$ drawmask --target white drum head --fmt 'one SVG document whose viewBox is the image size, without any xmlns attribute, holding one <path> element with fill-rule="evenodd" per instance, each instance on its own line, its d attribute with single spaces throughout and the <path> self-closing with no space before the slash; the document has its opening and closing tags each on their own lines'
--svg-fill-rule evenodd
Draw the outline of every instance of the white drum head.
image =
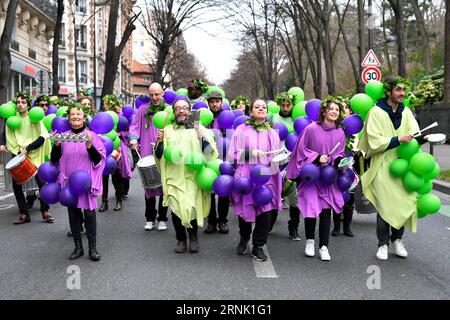
<svg viewBox="0 0 450 320">
<path fill-rule="evenodd" d="M 291 154 L 282 153 L 278 155 L 274 157 L 273 156 L 272 162 L 277 163 L 281 163 L 289 159 L 290 155 Z"/>
<path fill-rule="evenodd" d="M 140 159 L 138 163 L 137 164 L 138 167 L 149 167 L 155 165 L 156 165 L 155 159 L 153 155 L 151 155 Z"/>
<path fill-rule="evenodd" d="M 428 142 L 433 143 L 444 143 L 446 140 L 446 135 L 441 133 L 437 133 L 439 134 L 429 134 L 428 137 Z"/>
<path fill-rule="evenodd" d="M 24 160 L 25 155 L 18 155 L 13 158 L 6 164 L 5 169 L 9 170 L 9 169 L 13 168 L 19 164 Z"/>
</svg>

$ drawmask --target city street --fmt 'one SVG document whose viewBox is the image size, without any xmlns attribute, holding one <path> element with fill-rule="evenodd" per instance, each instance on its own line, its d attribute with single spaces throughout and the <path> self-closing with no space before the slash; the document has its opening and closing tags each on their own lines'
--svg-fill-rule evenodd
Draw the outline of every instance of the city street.
<svg viewBox="0 0 450 320">
<path fill-rule="evenodd" d="M 265 264 L 254 261 L 249 252 L 244 256 L 236 256 L 235 251 L 239 239 L 237 220 L 231 210 L 229 215 L 230 233 L 226 235 L 216 233 L 209 235 L 199 232 L 200 250 L 199 254 L 176 254 L 174 250 L 176 242 L 171 219 L 167 232 L 144 231 L 143 192 L 138 175 L 134 172 L 130 194 L 121 212 L 98 213 L 98 239 L 97 246 L 103 260 L 96 263 L 87 259 L 87 241 L 84 236 L 85 256 L 75 261 L 67 260 L 73 249 L 73 240 L 66 235 L 69 228 L 66 208 L 59 205 L 50 207 L 56 220 L 53 225 L 43 223 L 36 203 L 31 215 L 32 222 L 24 225 L 12 225 L 18 215 L 14 197 L 2 192 L 0 198 L 0 289 L 0 299 L 137 299 L 168 300 L 174 299 L 253 300 L 272 299 L 276 300 L 309 299 L 448 299 L 450 295 L 450 251 L 448 247 L 450 239 L 450 196 L 435 192 L 443 202 L 441 213 L 419 221 L 418 233 L 405 232 L 405 245 L 409 253 L 408 259 L 398 258 L 391 253 L 388 261 L 380 261 L 375 258 L 377 243 L 375 231 L 375 215 L 355 215 L 353 225 L 354 239 L 343 236 L 330 238 L 331 262 L 321 262 L 316 247 L 316 257 L 308 258 L 303 254 L 305 242 L 303 219 L 299 229 L 302 241 L 292 241 L 287 236 L 287 225 L 288 215 L 285 209 L 280 215 L 266 248 L 270 258 Z M 75 272 L 79 271 L 79 290 L 73 281 Z M 110 209 L 114 204 L 114 199 L 110 194 Z"/>
</svg>

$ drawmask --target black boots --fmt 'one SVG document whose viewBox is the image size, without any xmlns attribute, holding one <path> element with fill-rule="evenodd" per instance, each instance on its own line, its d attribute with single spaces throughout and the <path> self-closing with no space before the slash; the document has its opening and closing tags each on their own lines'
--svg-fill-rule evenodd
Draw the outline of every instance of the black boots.
<svg viewBox="0 0 450 320">
<path fill-rule="evenodd" d="M 340 234 L 340 228 L 341 218 L 341 214 L 337 214 L 333 212 L 333 218 L 334 226 L 333 230 L 331 234 L 333 236 L 339 236 Z"/>
<path fill-rule="evenodd" d="M 193 253 L 197 253 L 199 250 L 199 245 L 198 238 L 196 233 L 190 232 L 188 230 L 190 242 L 189 245 L 189 252 Z"/>
<path fill-rule="evenodd" d="M 344 206 L 344 213 L 343 211 L 344 216 L 344 220 L 343 225 L 344 235 L 349 236 L 347 237 L 352 237 L 354 236 L 350 228 L 351 220 L 352 222 L 353 211 L 354 207 L 352 206 Z"/>
<path fill-rule="evenodd" d="M 289 236 L 290 239 L 296 241 L 300 241 L 301 239 L 298 233 L 298 227 L 297 225 L 293 225 L 289 224 L 288 226 Z"/>
<path fill-rule="evenodd" d="M 93 261 L 100 261 L 101 257 L 97 251 L 96 246 L 96 238 L 88 238 L 89 250 L 89 258 Z"/>
<path fill-rule="evenodd" d="M 99 212 L 104 212 L 108 210 L 108 200 L 102 200 L 102 203 L 100 209 L 99 207 Z"/>
<path fill-rule="evenodd" d="M 116 201 L 116 205 L 114 209 L 112 210 L 116 211 L 120 211 L 122 208 L 122 201 L 121 199 L 117 199 Z"/>
<path fill-rule="evenodd" d="M 73 252 L 69 257 L 70 260 L 74 260 L 79 258 L 84 255 L 84 252 L 82 244 L 82 240 L 81 238 L 79 239 L 74 239 L 75 247 L 74 251 Z"/>
</svg>

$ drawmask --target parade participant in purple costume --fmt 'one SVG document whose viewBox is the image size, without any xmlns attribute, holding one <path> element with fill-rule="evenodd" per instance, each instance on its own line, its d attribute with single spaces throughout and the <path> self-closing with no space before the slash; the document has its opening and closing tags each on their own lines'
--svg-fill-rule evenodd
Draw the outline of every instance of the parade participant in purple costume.
<svg viewBox="0 0 450 320">
<path fill-rule="evenodd" d="M 229 209 L 230 201 L 229 196 L 223 197 L 218 196 L 217 211 L 216 208 L 216 195 L 213 193 L 211 193 L 211 207 L 208 218 L 208 224 L 204 232 L 208 234 L 214 233 L 218 226 L 220 234 L 229 234 L 229 229 L 227 223 L 228 222 L 227 217 Z M 218 121 L 218 117 L 222 109 L 222 97 L 220 93 L 216 92 L 211 92 L 207 97 L 208 105 L 210 109 L 214 116 L 214 120 L 211 126 L 217 133 L 217 136 L 225 136 L 225 130 L 221 130 Z"/>
<path fill-rule="evenodd" d="M 157 143 L 158 129 L 153 125 L 152 121 L 153 115 L 157 112 L 164 110 L 167 106 L 163 98 L 163 90 L 160 84 L 154 83 L 149 86 L 149 92 L 151 103 L 140 107 L 134 116 L 133 121 L 130 127 L 130 140 L 129 142 L 132 149 L 139 149 L 141 157 L 149 156 L 153 154 L 153 146 Z M 167 214 L 168 208 L 162 205 L 163 199 L 162 195 L 163 195 L 162 187 L 155 189 L 145 189 L 145 213 L 146 221 L 145 230 L 153 230 L 156 217 L 158 213 L 158 230 L 162 231 L 167 229 Z M 156 202 L 156 196 L 159 196 L 158 212 L 155 208 Z"/>
<path fill-rule="evenodd" d="M 70 133 L 89 135 L 90 139 L 86 143 L 74 142 L 64 142 L 56 141 L 51 153 L 51 161 L 59 164 L 60 173 L 58 179 L 61 189 L 68 187 L 69 178 L 74 171 L 84 171 L 90 174 L 92 182 L 89 192 L 79 194 L 76 206 L 68 207 L 70 228 L 74 239 L 75 249 L 69 258 L 71 261 L 84 255 L 81 234 L 81 221 L 82 211 L 84 211 L 84 220 L 89 247 L 89 258 L 93 261 L 99 261 L 101 257 L 97 251 L 96 246 L 96 231 L 97 227 L 96 216 L 97 201 L 96 197 L 102 194 L 102 175 L 105 164 L 106 151 L 104 146 L 97 134 L 87 129 L 84 124 L 85 118 L 85 112 L 75 104 L 68 111 L 71 128 Z"/>
<path fill-rule="evenodd" d="M 234 176 L 235 180 L 241 177 L 249 177 L 251 170 L 256 164 L 260 164 L 270 166 L 273 154 L 265 154 L 269 151 L 280 149 L 281 143 L 278 135 L 267 120 L 267 106 L 263 99 L 255 99 L 251 105 L 251 119 L 247 120 L 246 124 L 237 127 L 232 137 L 228 153 L 228 161 L 236 163 L 236 168 Z M 241 240 L 238 245 L 237 250 L 238 255 L 244 255 L 247 251 L 247 244 L 252 233 L 252 222 L 255 222 L 255 228 L 253 231 L 253 245 L 252 256 L 259 261 L 264 261 L 268 258 L 264 253 L 262 247 L 266 244 L 269 231 L 272 212 L 281 210 L 281 198 L 282 180 L 278 168 L 264 186 L 270 189 L 273 196 L 270 202 L 262 206 L 255 203 L 252 193 L 244 195 L 233 192 L 231 196 L 231 202 L 235 213 L 238 217 Z"/>
<path fill-rule="evenodd" d="M 328 99 L 322 102 L 319 115 L 319 121 L 309 125 L 305 128 L 296 144 L 287 168 L 286 178 L 297 181 L 298 201 L 299 209 L 305 219 L 306 246 L 305 250 L 305 254 L 311 257 L 315 255 L 314 250 L 314 244 L 316 220 L 320 215 L 319 232 L 319 244 L 321 260 L 325 261 L 332 260 L 328 251 L 328 245 L 330 233 L 331 217 L 331 210 L 338 212 L 342 212 L 344 202 L 342 194 L 336 184 L 326 185 L 321 184 L 318 180 L 310 183 L 301 180 L 300 175 L 301 170 L 308 164 L 320 165 L 321 166 L 331 165 L 337 168 L 338 163 L 345 155 L 345 134 L 340 125 L 342 118 L 340 105 L 333 99 Z M 340 146 L 331 154 L 330 153 L 339 142 Z"/>
</svg>

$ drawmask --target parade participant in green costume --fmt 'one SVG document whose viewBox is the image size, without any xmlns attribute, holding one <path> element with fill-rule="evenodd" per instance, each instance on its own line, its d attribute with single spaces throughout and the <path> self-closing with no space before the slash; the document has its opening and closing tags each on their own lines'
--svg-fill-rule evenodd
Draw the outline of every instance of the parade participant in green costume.
<svg viewBox="0 0 450 320">
<path fill-rule="evenodd" d="M 366 122 L 358 148 L 366 153 L 366 158 L 371 158 L 371 165 L 362 177 L 362 183 L 363 191 L 368 200 L 374 205 L 378 212 L 377 221 L 377 236 L 379 241 L 378 246 L 377 258 L 381 260 L 388 260 L 388 241 L 392 242 L 396 254 L 401 257 L 407 257 L 407 253 L 401 240 L 404 232 L 404 226 L 416 233 L 417 223 L 417 214 L 416 193 L 407 191 L 402 184 L 402 180 L 393 178 L 389 171 L 390 164 L 397 159 L 396 149 L 401 143 L 405 143 L 414 139 L 414 134 L 419 133 L 419 126 L 410 109 L 405 107 L 402 103 L 406 93 L 407 80 L 397 77 L 391 77 L 386 79 L 384 85 L 387 98 L 379 100 L 376 106 L 371 109 L 367 115 Z M 426 138 L 416 137 L 420 145 L 426 142 Z"/>
<path fill-rule="evenodd" d="M 218 152 L 213 138 L 201 124 L 191 126 L 187 120 L 190 113 L 190 105 L 187 98 L 175 100 L 173 104 L 175 123 L 169 125 L 158 133 L 158 141 L 155 152 L 161 175 L 161 180 L 163 188 L 163 206 L 170 207 L 172 211 L 172 218 L 178 242 L 174 252 L 181 253 L 186 252 L 186 227 L 190 238 L 189 252 L 198 252 L 198 240 L 197 233 L 198 227 L 203 227 L 203 221 L 208 215 L 211 203 L 210 191 L 201 190 L 196 181 L 196 172 L 187 168 L 183 160 L 183 156 L 191 153 L 204 154 L 206 162 L 217 158 Z M 178 159 L 176 154 L 181 155 Z M 171 156 L 166 155 L 171 152 Z"/>
</svg>

